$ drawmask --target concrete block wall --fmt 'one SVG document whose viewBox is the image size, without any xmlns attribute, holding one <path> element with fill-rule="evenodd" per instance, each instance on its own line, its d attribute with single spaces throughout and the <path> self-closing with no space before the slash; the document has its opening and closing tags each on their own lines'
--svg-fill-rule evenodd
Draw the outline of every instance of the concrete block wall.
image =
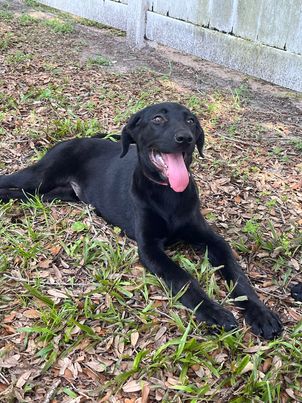
<svg viewBox="0 0 302 403">
<path fill-rule="evenodd" d="M 40 0 L 41 3 L 88 18 L 95 20 L 126 31 L 129 42 L 132 46 L 140 47 L 144 45 L 145 40 L 151 40 L 171 47 L 183 52 L 188 53 L 297 91 L 302 91 L 302 0 L 119 0 Z"/>
<path fill-rule="evenodd" d="M 152 12 L 191 23 L 196 25 L 247 39 L 284 50 L 292 49 L 292 52 L 302 54 L 302 33 L 301 29 L 302 17 L 302 0 L 194 0 L 190 0 L 186 1 L 180 0 L 151 0 L 148 10 Z"/>
</svg>

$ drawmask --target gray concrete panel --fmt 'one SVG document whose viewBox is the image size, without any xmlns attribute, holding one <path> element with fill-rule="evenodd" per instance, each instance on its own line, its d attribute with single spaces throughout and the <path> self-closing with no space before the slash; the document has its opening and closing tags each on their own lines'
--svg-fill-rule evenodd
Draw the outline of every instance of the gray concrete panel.
<svg viewBox="0 0 302 403">
<path fill-rule="evenodd" d="M 294 54 L 263 45 L 254 43 L 249 41 L 208 29 L 199 27 L 177 20 L 173 20 L 163 16 L 148 12 L 147 17 L 146 35 L 147 39 L 154 40 L 165 45 L 175 48 L 179 50 L 217 63 L 228 67 L 297 91 L 302 91 L 302 56 Z"/>
</svg>

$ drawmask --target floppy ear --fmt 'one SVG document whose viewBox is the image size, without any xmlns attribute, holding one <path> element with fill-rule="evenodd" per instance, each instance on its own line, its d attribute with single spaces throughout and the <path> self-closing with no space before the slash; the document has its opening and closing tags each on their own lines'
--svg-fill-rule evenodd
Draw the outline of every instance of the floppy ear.
<svg viewBox="0 0 302 403">
<path fill-rule="evenodd" d="M 197 133 L 198 137 L 197 138 L 196 145 L 199 153 L 201 157 L 204 157 L 203 151 L 204 141 L 204 132 L 198 121 L 197 128 Z"/>
<path fill-rule="evenodd" d="M 124 157 L 127 153 L 129 149 L 130 144 L 136 143 L 136 136 L 134 132 L 134 130 L 137 125 L 141 119 L 139 113 L 135 113 L 130 119 L 124 128 L 123 128 L 121 136 L 122 144 L 122 152 L 120 156 L 120 158 Z"/>
</svg>

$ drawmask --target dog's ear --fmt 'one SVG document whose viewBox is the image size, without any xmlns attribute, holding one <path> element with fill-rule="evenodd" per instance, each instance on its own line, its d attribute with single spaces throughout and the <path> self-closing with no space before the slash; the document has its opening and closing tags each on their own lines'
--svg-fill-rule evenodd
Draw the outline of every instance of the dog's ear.
<svg viewBox="0 0 302 403">
<path fill-rule="evenodd" d="M 130 119 L 124 128 L 123 128 L 121 136 L 122 144 L 122 152 L 120 156 L 120 158 L 124 157 L 127 153 L 129 149 L 130 144 L 136 143 L 136 137 L 135 129 L 139 123 L 141 119 L 140 114 L 136 112 Z"/>
<path fill-rule="evenodd" d="M 197 126 L 197 139 L 196 144 L 198 151 L 200 155 L 200 156 L 204 158 L 203 150 L 204 142 L 204 132 L 198 121 Z"/>
</svg>

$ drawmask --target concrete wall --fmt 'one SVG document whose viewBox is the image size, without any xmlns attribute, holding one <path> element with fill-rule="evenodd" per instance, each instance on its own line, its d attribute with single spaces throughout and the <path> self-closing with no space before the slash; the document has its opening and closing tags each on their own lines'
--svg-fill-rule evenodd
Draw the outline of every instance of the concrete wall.
<svg viewBox="0 0 302 403">
<path fill-rule="evenodd" d="M 126 31 L 129 42 L 133 45 L 138 47 L 143 46 L 145 40 L 152 40 L 179 50 L 217 63 L 294 90 L 302 91 L 302 0 L 40 0 L 41 3 L 113 26 Z"/>
</svg>

